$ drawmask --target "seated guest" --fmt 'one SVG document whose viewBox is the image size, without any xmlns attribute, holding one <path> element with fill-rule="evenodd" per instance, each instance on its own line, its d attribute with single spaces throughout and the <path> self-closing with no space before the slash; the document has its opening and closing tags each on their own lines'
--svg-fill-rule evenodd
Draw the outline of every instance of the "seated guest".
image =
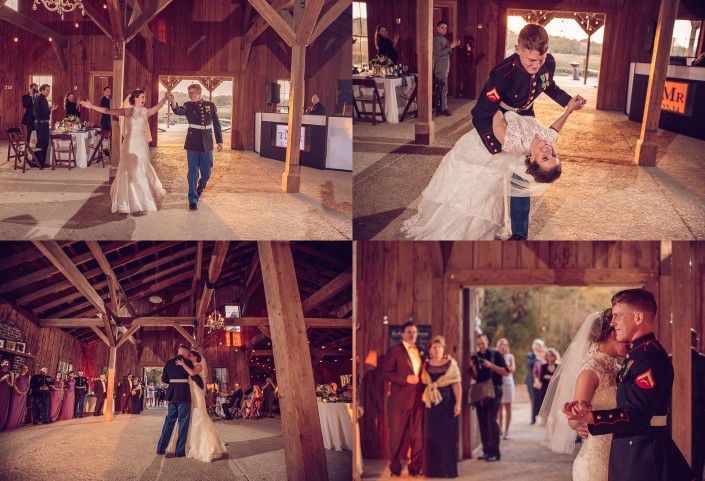
<svg viewBox="0 0 705 481">
<path fill-rule="evenodd" d="M 32 403 L 32 414 L 33 424 L 37 425 L 41 417 L 43 423 L 46 424 L 51 422 L 49 416 L 49 400 L 51 381 L 51 377 L 47 376 L 48 371 L 48 367 L 42 367 L 39 374 L 32 376 L 30 383 Z"/>
<path fill-rule="evenodd" d="M 318 95 L 314 94 L 311 99 L 312 105 L 306 109 L 305 114 L 310 115 L 326 115 L 325 107 L 320 103 L 320 99 Z"/>
<path fill-rule="evenodd" d="M 389 57 L 394 64 L 397 64 L 398 54 L 396 50 L 399 39 L 399 34 L 395 34 L 392 41 L 390 40 L 388 31 L 386 26 L 382 25 L 379 25 L 376 30 L 375 42 L 379 55 Z"/>
<path fill-rule="evenodd" d="M 53 422 L 59 420 L 61 412 L 61 408 L 63 397 L 63 387 L 64 383 L 62 380 L 62 372 L 56 372 L 54 379 L 51 385 L 50 400 L 50 420 Z"/>
<path fill-rule="evenodd" d="M 74 92 L 69 92 L 65 98 L 65 107 L 66 117 L 73 115 L 80 119 L 81 113 L 77 106 L 77 103 L 74 96 Z"/>
<path fill-rule="evenodd" d="M 245 392 L 245 397 L 241 411 L 242 417 L 248 419 L 255 416 L 254 415 L 257 404 L 261 401 L 262 393 L 260 388 L 258 385 L 254 385 L 251 389 Z"/>
<path fill-rule="evenodd" d="M 25 365 L 20 366 L 20 373 L 15 378 L 12 394 L 11 404 L 8 419 L 4 429 L 9 430 L 16 429 L 22 425 L 26 416 L 26 399 L 29 388 L 29 378 L 28 374 L 29 368 Z"/>
<path fill-rule="evenodd" d="M 73 419 L 74 415 L 75 401 L 75 386 L 74 371 L 70 371 L 64 385 L 64 394 L 60 416 L 60 420 L 66 420 Z"/>
<path fill-rule="evenodd" d="M 353 399 L 353 392 L 352 385 L 348 383 L 345 387 L 345 389 L 341 395 L 340 398 L 345 401 L 352 401 Z"/>
<path fill-rule="evenodd" d="M 229 397 L 228 401 L 222 405 L 224 413 L 226 419 L 232 419 L 234 412 L 240 408 L 242 402 L 243 396 L 243 391 L 242 391 L 239 383 L 235 383 L 235 389 Z"/>
<path fill-rule="evenodd" d="M 0 365 L 0 431 L 3 430 L 8 418 L 10 408 L 11 392 L 14 385 L 14 372 L 10 370 L 10 363 L 8 359 L 3 359 Z"/>
<path fill-rule="evenodd" d="M 338 386 L 336 382 L 331 382 L 330 385 L 332 389 L 332 395 L 337 397 L 339 394 L 339 390 Z"/>
</svg>

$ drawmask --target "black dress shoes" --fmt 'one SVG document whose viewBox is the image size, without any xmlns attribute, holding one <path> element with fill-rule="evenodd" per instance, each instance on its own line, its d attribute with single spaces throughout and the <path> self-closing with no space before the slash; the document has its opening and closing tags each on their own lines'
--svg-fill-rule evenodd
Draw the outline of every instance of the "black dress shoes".
<svg viewBox="0 0 705 481">
<path fill-rule="evenodd" d="M 496 456 L 487 456 L 489 457 L 485 458 L 485 461 L 490 462 L 496 462 L 500 460 L 500 458 Z"/>
<path fill-rule="evenodd" d="M 204 189 L 202 188 L 197 188 L 197 194 L 200 199 L 200 197 Z"/>
<path fill-rule="evenodd" d="M 488 458 L 489 456 L 485 453 L 481 454 L 483 455 L 478 456 L 477 460 L 484 460 Z"/>
<path fill-rule="evenodd" d="M 527 240 L 527 236 L 526 235 L 516 234 L 512 234 L 509 240 Z"/>
<path fill-rule="evenodd" d="M 195 211 L 199 208 L 198 207 L 197 203 L 189 203 L 189 210 L 191 211 Z"/>
<path fill-rule="evenodd" d="M 165 455 L 165 451 L 157 450 L 156 453 L 158 455 Z"/>
<path fill-rule="evenodd" d="M 442 113 L 441 114 L 445 116 L 449 116 L 453 115 L 447 110 L 444 110 L 440 112 Z"/>
</svg>

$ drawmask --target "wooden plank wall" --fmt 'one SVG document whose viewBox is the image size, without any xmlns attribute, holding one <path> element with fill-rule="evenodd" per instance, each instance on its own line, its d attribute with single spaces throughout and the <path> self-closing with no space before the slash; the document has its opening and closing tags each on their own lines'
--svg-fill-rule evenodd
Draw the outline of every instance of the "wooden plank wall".
<svg viewBox="0 0 705 481">
<path fill-rule="evenodd" d="M 357 355 L 362 364 L 357 371 L 361 373 L 360 398 L 366 414 L 360 419 L 363 456 L 372 457 L 386 457 L 387 431 L 384 409 L 385 389 L 380 370 L 388 344 L 388 327 L 383 324 L 383 316 L 388 315 L 390 325 L 402 325 L 411 315 L 418 324 L 431 324 L 433 334 L 446 335 L 447 351 L 452 355 L 463 352 L 457 286 L 447 276 L 449 271 L 460 272 L 470 270 L 481 271 L 492 270 L 486 275 L 501 278 L 503 272 L 511 272 L 520 269 L 540 270 L 551 269 L 562 272 L 562 279 L 574 279 L 579 286 L 580 275 L 587 269 L 605 269 L 601 283 L 609 285 L 609 271 L 617 272 L 622 269 L 652 271 L 658 280 L 660 242 L 534 242 L 518 243 L 484 242 L 445 243 L 433 242 L 359 242 L 357 274 L 358 301 L 356 316 L 362 327 L 358 332 Z M 667 326 L 666 315 L 661 324 Z"/>
<path fill-rule="evenodd" d="M 234 77 L 232 142 L 225 138 L 225 143 L 236 149 L 252 149 L 254 142 L 254 113 L 265 110 L 265 93 L 267 83 L 289 78 L 290 49 L 271 28 L 264 32 L 254 44 L 249 65 L 243 71 L 241 64 L 242 6 L 223 0 L 181 0 L 171 4 L 150 24 L 154 37 L 154 72 L 147 71 L 144 41 L 139 35 L 126 48 L 125 73 L 125 92 L 138 88 L 146 88 L 148 106 L 158 101 L 159 75 L 215 75 Z M 81 98 L 85 98 L 89 88 L 89 71 L 112 71 L 112 44 L 90 19 L 84 18 L 77 11 L 66 15 L 63 23 L 56 14 L 39 7 L 35 13 L 27 2 L 25 14 L 64 35 L 69 36 L 69 48 L 66 53 L 68 71 L 62 71 L 48 42 L 0 20 L 0 64 L 11 68 L 0 68 L 0 108 L 3 114 L 0 118 L 0 137 L 4 137 L 6 128 L 18 126 L 22 118 L 21 95 L 27 92 L 29 74 L 53 75 L 53 99 L 60 107 L 53 115 L 54 121 L 64 117 L 63 98 L 66 92 L 76 90 Z M 330 115 L 334 113 L 338 78 L 349 78 L 353 54 L 347 41 L 332 41 L 329 33 L 324 33 L 309 47 L 306 77 L 306 98 L 317 92 Z M 156 115 L 151 120 L 152 136 L 156 139 Z M 19 36 L 19 43 L 12 42 L 14 36 Z M 80 24 L 77 30 L 73 25 L 76 20 Z"/>
</svg>

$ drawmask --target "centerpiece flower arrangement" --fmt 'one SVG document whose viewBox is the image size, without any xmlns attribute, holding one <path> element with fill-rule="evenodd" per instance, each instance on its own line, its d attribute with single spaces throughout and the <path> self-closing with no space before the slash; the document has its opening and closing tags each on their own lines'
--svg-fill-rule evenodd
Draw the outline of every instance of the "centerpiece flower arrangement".
<svg viewBox="0 0 705 481">
<path fill-rule="evenodd" d="M 338 401 L 338 398 L 332 387 L 330 384 L 323 384 L 316 387 L 316 396 L 322 398 L 322 402 L 334 402 Z"/>
<path fill-rule="evenodd" d="M 69 132 L 73 132 L 77 130 L 81 122 L 80 118 L 74 115 L 70 115 L 64 119 L 60 122 L 57 128 L 58 131 Z"/>
<path fill-rule="evenodd" d="M 376 76 L 384 76 L 393 70 L 394 64 L 392 60 L 388 56 L 382 55 L 378 55 L 370 60 L 369 62 Z"/>
</svg>

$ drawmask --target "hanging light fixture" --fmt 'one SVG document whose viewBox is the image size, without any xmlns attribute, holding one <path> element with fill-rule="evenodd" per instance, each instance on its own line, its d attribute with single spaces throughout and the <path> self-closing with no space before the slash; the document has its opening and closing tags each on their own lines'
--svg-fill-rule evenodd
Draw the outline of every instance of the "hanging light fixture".
<svg viewBox="0 0 705 481">
<path fill-rule="evenodd" d="M 157 294 L 156 293 L 149 297 L 149 301 L 154 304 L 158 304 L 162 303 L 163 299 Z M 155 283 L 155 287 L 158 283 L 158 269 L 159 265 L 158 260 L 158 250 L 156 253 L 156 270 Z"/>
<path fill-rule="evenodd" d="M 213 294 L 212 298 L 213 308 L 212 312 L 207 317 L 205 326 L 210 330 L 208 331 L 223 329 L 225 323 L 223 317 L 217 309 L 216 297 L 216 293 L 215 286 L 213 286 Z"/>
<path fill-rule="evenodd" d="M 57 11 L 61 16 L 62 22 L 64 19 L 64 13 L 73 11 L 77 8 L 81 8 L 81 14 L 85 17 L 85 12 L 83 4 L 83 0 L 34 0 L 33 6 L 33 10 L 37 11 L 37 5 L 41 3 L 48 11 Z"/>
</svg>

